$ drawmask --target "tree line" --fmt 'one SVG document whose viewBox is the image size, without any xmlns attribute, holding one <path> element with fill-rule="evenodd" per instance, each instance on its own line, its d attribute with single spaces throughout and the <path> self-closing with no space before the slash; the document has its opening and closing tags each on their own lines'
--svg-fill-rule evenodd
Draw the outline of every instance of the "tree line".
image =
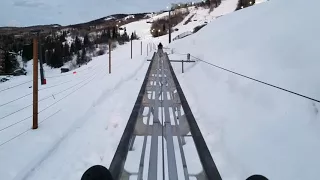
<svg viewBox="0 0 320 180">
<path fill-rule="evenodd" d="M 96 52 L 99 44 L 106 44 L 110 41 L 117 42 L 121 45 L 127 42 L 131 39 L 138 39 L 137 33 L 132 33 L 130 38 L 124 27 L 124 32 L 120 36 L 119 30 L 115 27 L 104 29 L 99 36 L 92 36 L 87 33 L 83 36 L 75 36 L 72 41 L 73 42 L 68 42 L 66 38 L 71 37 L 71 32 L 69 31 L 58 32 L 58 33 L 38 37 L 38 52 L 39 52 L 38 56 L 42 61 L 44 63 L 53 68 L 58 68 L 62 66 L 68 61 L 75 60 L 76 64 L 80 66 L 90 61 L 95 54 L 100 55 L 104 54 L 105 50 L 100 50 L 99 54 Z M 27 40 L 23 40 L 15 39 L 13 35 L 0 37 L 0 40 L 5 39 L 4 43 L 1 45 L 7 48 L 1 48 L 0 53 L 0 73 L 8 74 L 12 72 L 19 67 L 16 56 L 21 55 L 23 62 L 25 63 L 32 59 L 33 59 L 33 43 L 31 39 Z"/>
</svg>

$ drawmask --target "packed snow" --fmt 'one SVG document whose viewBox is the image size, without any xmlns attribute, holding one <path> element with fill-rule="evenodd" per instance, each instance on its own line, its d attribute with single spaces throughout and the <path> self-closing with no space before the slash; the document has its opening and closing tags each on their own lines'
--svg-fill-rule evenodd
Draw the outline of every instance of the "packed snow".
<svg viewBox="0 0 320 180">
<path fill-rule="evenodd" d="M 126 16 L 126 17 L 122 19 L 126 20 L 131 19 L 136 17 L 133 15 L 128 15 L 130 16 Z"/>
<path fill-rule="evenodd" d="M 181 75 L 181 64 L 174 64 L 178 78 L 181 84 L 223 179 L 244 179 L 253 174 L 262 174 L 273 180 L 311 180 L 318 179 L 318 170 L 320 166 L 320 142 L 319 103 L 270 87 L 219 69 L 198 60 L 195 64 L 185 65 L 185 73 Z M 191 53 L 194 57 L 222 67 L 295 92 L 316 99 L 320 99 L 318 78 L 319 54 L 317 49 L 320 38 L 319 32 L 320 26 L 311 19 L 320 15 L 317 9 L 319 2 L 315 1 L 306 3 L 298 0 L 278 0 L 270 1 L 223 16 L 205 27 L 195 34 L 174 42 L 169 47 L 173 49 L 173 53 L 170 57 L 174 59 L 181 58 L 186 59 L 186 55 L 181 54 Z"/>
<path fill-rule="evenodd" d="M 108 55 L 99 56 L 80 68 L 64 74 L 60 74 L 60 70 L 44 66 L 47 85 L 43 86 L 39 85 L 39 120 L 40 124 L 38 130 L 31 130 L 32 114 L 32 61 L 27 65 L 28 76 L 11 78 L 8 82 L 0 84 L 1 98 L 0 112 L 1 116 L 0 127 L 0 168 L 1 179 L 15 180 L 26 179 L 60 179 L 69 180 L 78 179 L 87 168 L 94 164 L 101 164 L 108 167 L 130 114 L 148 65 L 146 57 L 150 58 L 155 48 L 155 44 L 166 37 L 152 38 L 150 34 L 150 24 L 145 22 L 167 16 L 167 12 L 154 16 L 150 19 L 131 23 L 126 26 L 128 33 L 136 31 L 143 41 L 143 56 L 140 55 L 140 41 L 134 41 L 134 58 L 130 60 L 130 44 L 119 46 L 112 52 L 112 75 L 108 74 Z M 67 43 L 71 42 L 72 38 L 68 36 Z M 186 153 L 193 155 L 194 150 Z M 101 137 L 105 137 L 103 143 Z M 199 171 L 195 167 L 193 171 Z"/>
<path fill-rule="evenodd" d="M 32 82 L 31 63 L 27 64 L 29 73 L 26 77 L 16 77 L 0 85 L 0 179 L 13 180 L 51 180 L 55 179 L 72 180 L 79 179 L 86 169 L 95 164 L 101 164 L 108 167 L 114 154 L 135 101 L 149 63 L 145 61 L 153 54 L 145 51 L 159 42 L 163 42 L 171 59 L 185 59 L 188 52 L 197 63 L 185 64 L 184 74 L 181 73 L 181 63 L 173 63 L 174 69 L 215 162 L 224 180 L 242 180 L 253 174 L 262 174 L 273 180 L 316 180 L 320 163 L 319 103 L 267 86 L 222 70 L 204 62 L 207 62 L 316 99 L 320 99 L 320 85 L 317 81 L 319 55 L 316 47 L 320 38 L 319 32 L 320 26 L 311 19 L 318 16 L 317 9 L 319 2 L 304 2 L 296 0 L 287 1 L 283 0 L 269 1 L 232 13 L 237 5 L 237 0 L 226 0 L 210 14 L 208 9 L 190 9 L 190 14 L 184 21 L 193 16 L 188 24 L 178 24 L 172 38 L 190 30 L 206 21 L 208 25 L 192 35 L 168 44 L 168 36 L 152 38 L 150 34 L 150 23 L 155 17 L 125 25 L 128 33 L 136 31 L 143 44 L 143 56 L 140 55 L 140 41 L 134 41 L 134 57 L 130 60 L 130 44 L 119 46 L 113 51 L 112 74 L 108 74 L 108 54 L 93 59 L 90 63 L 63 75 L 56 69 L 45 68 L 48 84 L 39 88 L 40 110 L 39 119 L 41 123 L 38 130 L 30 130 L 31 122 L 32 106 L 26 107 L 32 103 Z M 189 158 L 195 151 L 185 151 Z M 163 12 L 158 17 L 167 16 Z M 135 160 L 135 155 L 127 158 Z M 20 109 L 18 113 L 10 114 Z"/>
<path fill-rule="evenodd" d="M 40 124 L 38 130 L 31 130 L 32 118 L 32 94 L 32 72 L 31 61 L 27 68 L 29 74 L 24 77 L 16 77 L 5 83 L 0 83 L 0 115 L 0 168 L 0 179 L 44 179 L 78 179 L 88 166 L 95 163 L 110 163 L 134 103 L 148 65 L 146 61 L 146 50 L 143 56 L 140 55 L 140 41 L 134 41 L 133 59 L 130 59 L 130 44 L 119 46 L 112 52 L 112 73 L 108 75 L 108 55 L 100 56 L 80 68 L 64 74 L 60 74 L 59 69 L 52 69 L 45 67 L 47 85 L 43 86 L 39 85 L 39 120 Z M 101 142 L 101 137 L 105 137 L 106 141 Z"/>
<path fill-rule="evenodd" d="M 179 30 L 172 32 L 172 38 L 180 34 L 188 32 L 192 32 L 195 27 L 203 24 L 208 23 L 214 20 L 218 17 L 232 12 L 236 9 L 238 0 L 228 0 L 226 1 L 222 1 L 221 5 L 217 8 L 216 8 L 211 12 L 208 11 L 210 10 L 202 7 L 196 8 L 192 6 L 187 8 L 178 9 L 175 11 L 189 11 L 189 15 L 180 23 L 177 26 L 173 27 Z M 150 41 L 154 41 L 150 33 L 151 23 L 155 20 L 165 17 L 169 16 L 168 12 L 158 14 L 154 14 L 151 18 L 131 23 L 122 26 L 120 27 L 125 27 L 128 34 L 130 34 L 135 31 L 139 37 L 143 39 L 149 39 Z M 186 24 L 183 23 L 190 18 L 190 22 Z M 162 39 L 160 37 L 155 39 Z M 166 35 L 164 38 L 168 38 Z"/>
<path fill-rule="evenodd" d="M 114 19 L 116 19 L 112 16 L 109 16 L 107 17 L 103 20 L 108 21 Z"/>
</svg>

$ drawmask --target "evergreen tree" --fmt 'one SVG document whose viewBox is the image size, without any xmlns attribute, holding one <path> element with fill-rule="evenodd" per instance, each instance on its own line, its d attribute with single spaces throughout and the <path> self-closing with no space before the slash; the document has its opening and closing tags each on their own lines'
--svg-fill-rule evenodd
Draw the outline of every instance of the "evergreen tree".
<svg viewBox="0 0 320 180">
<path fill-rule="evenodd" d="M 75 45 L 76 51 L 78 51 L 82 49 L 82 43 L 80 39 L 79 40 L 78 36 L 76 36 L 75 41 Z"/>
<path fill-rule="evenodd" d="M 79 51 L 77 51 L 77 54 L 76 61 L 79 66 L 82 64 L 81 56 Z"/>
<path fill-rule="evenodd" d="M 111 37 L 111 28 L 108 28 L 106 34 L 107 39 L 108 37 L 108 41 Z"/>
<path fill-rule="evenodd" d="M 86 49 L 84 48 L 82 49 L 81 60 L 82 64 L 86 63 L 87 62 L 86 55 Z"/>
<path fill-rule="evenodd" d="M 51 61 L 52 65 L 51 66 L 55 68 L 59 68 L 59 67 L 63 66 L 62 50 L 61 45 L 60 43 L 56 43 L 55 50 L 52 56 Z"/>
<path fill-rule="evenodd" d="M 65 55 L 64 46 L 61 42 L 61 44 L 59 43 L 60 44 L 61 54 L 62 59 L 64 59 Z"/>
<path fill-rule="evenodd" d="M 23 47 L 22 53 L 22 57 L 25 62 L 31 60 L 33 57 L 33 42 L 32 44 L 26 45 Z"/>
<path fill-rule="evenodd" d="M 6 51 L 4 55 L 4 72 L 7 73 L 12 73 L 18 66 L 19 68 L 19 63 L 18 63 L 15 55 L 11 54 L 7 51 Z"/>
<path fill-rule="evenodd" d="M 113 27 L 112 32 L 112 37 L 113 39 L 117 39 L 118 38 L 118 34 L 117 29 L 116 27 Z"/>
<path fill-rule="evenodd" d="M 73 41 L 71 44 L 70 50 L 70 54 L 73 55 L 76 53 L 76 49 L 75 44 Z"/>
<path fill-rule="evenodd" d="M 93 54 L 96 49 L 96 45 L 95 47 L 94 43 L 91 43 L 89 47 L 88 48 L 89 53 L 92 54 Z"/>
<path fill-rule="evenodd" d="M 66 32 L 64 31 L 59 37 L 60 42 L 65 42 L 66 40 Z"/>
<path fill-rule="evenodd" d="M 50 50 L 54 49 L 54 46 L 53 39 L 49 36 L 45 39 L 44 44 L 45 49 L 48 49 L 46 50 L 52 49 Z"/>
<path fill-rule="evenodd" d="M 68 43 L 65 43 L 64 47 L 63 47 L 64 61 L 65 62 L 67 62 L 71 60 L 72 59 L 71 56 L 70 49 Z"/>
<path fill-rule="evenodd" d="M 125 43 L 123 42 L 129 42 L 130 41 L 130 37 L 128 35 L 126 31 L 122 34 L 122 35 L 118 37 L 118 42 L 120 45 Z"/>
<path fill-rule="evenodd" d="M 134 31 L 131 36 L 132 40 L 138 40 L 139 38 L 135 31 Z"/>
<path fill-rule="evenodd" d="M 108 31 L 103 31 L 101 35 L 101 38 L 97 40 L 98 45 L 99 44 L 103 43 L 107 43 L 109 41 L 110 37 L 110 32 Z"/>
<path fill-rule="evenodd" d="M 50 49 L 46 51 L 45 62 L 46 60 L 47 65 L 52 66 L 52 60 L 51 62 L 52 59 L 53 51 L 54 50 Z"/>
<path fill-rule="evenodd" d="M 48 52 L 49 51 L 45 50 L 44 55 L 44 63 L 47 63 L 48 65 Z"/>
<path fill-rule="evenodd" d="M 88 34 L 87 34 L 84 36 L 84 40 L 83 45 L 85 48 L 90 46 L 91 42 L 90 42 Z"/>
<path fill-rule="evenodd" d="M 12 48 L 13 52 L 18 53 L 18 44 L 16 42 L 13 46 L 13 50 Z"/>
</svg>

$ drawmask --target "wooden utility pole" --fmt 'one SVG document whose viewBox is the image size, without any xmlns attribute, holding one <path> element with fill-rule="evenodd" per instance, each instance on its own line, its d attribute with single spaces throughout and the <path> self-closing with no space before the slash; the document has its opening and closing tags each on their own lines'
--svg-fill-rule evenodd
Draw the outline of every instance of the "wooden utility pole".
<svg viewBox="0 0 320 180">
<path fill-rule="evenodd" d="M 184 73 L 184 61 L 182 59 L 182 73 Z"/>
<path fill-rule="evenodd" d="M 132 58 L 132 53 L 133 49 L 132 38 L 131 40 L 131 60 Z"/>
<path fill-rule="evenodd" d="M 133 32 L 131 35 L 131 39 L 130 37 L 131 41 L 131 58 L 132 60 L 132 55 L 133 51 L 132 53 L 133 49 L 133 41 L 132 43 L 133 39 Z"/>
<path fill-rule="evenodd" d="M 171 8 L 169 11 L 169 24 L 168 22 L 169 26 L 169 45 L 171 42 Z"/>
<path fill-rule="evenodd" d="M 38 44 L 37 39 L 38 38 L 34 37 L 33 42 L 33 124 L 32 129 L 37 129 L 38 127 Z"/>
<path fill-rule="evenodd" d="M 113 41 L 109 40 L 109 74 L 111 74 L 111 54 L 112 42 Z"/>
</svg>

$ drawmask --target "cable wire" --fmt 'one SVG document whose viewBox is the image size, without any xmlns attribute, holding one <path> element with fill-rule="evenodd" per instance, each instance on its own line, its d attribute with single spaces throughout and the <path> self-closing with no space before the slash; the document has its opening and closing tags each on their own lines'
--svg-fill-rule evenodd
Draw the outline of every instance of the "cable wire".
<svg viewBox="0 0 320 180">
<path fill-rule="evenodd" d="M 44 111 L 48 109 L 59 102 L 72 94 L 83 87 L 89 83 L 98 76 L 93 76 L 98 74 L 100 73 L 96 73 L 90 77 L 94 77 L 87 82 L 75 90 L 58 100 L 52 104 L 48 106 L 37 113 L 39 114 Z M 30 130 L 32 129 L 26 129 L 28 130 L 24 131 L 21 133 L 0 144 L 0 147 L 8 143 L 24 134 Z M 28 119 L 32 117 L 33 116 L 29 116 L 29 117 L 23 119 L 2 129 L 0 129 L 0 132 L 4 130 Z M 39 122 L 39 124 L 43 123 L 43 122 L 56 114 L 62 110 L 60 108 L 58 111 L 49 116 L 43 120 Z M 106 77 L 104 76 L 108 74 L 106 73 L 104 73 L 103 77 Z M 100 72 L 101 75 L 103 68 Z M 84 82 L 83 80 L 82 82 Z"/>
<path fill-rule="evenodd" d="M 33 80 L 29 80 L 31 81 L 27 81 L 13 86 L 3 89 L 0 90 L 0 93 L 8 90 L 11 89 L 15 88 L 28 83 L 33 82 Z M 46 79 L 60 77 L 71 75 L 74 75 L 71 73 L 67 73 L 65 74 L 53 76 L 50 76 L 46 77 Z M 81 71 L 87 70 L 93 67 L 88 67 L 88 68 L 77 71 L 79 72 L 83 72 Z M 40 78 L 41 77 L 37 78 L 40 79 Z M 95 65 L 94 67 L 96 67 Z"/>
<path fill-rule="evenodd" d="M 19 134 L 2 143 L 0 144 L 0 148 L 1 147 L 6 144 L 19 137 L 32 129 L 29 128 Z M 41 120 L 39 124 L 43 123 L 45 121 L 56 114 L 62 110 L 60 108 L 59 110 L 49 116 L 43 120 L 42 121 Z"/>
<path fill-rule="evenodd" d="M 57 95 L 66 91 L 78 85 L 92 77 L 98 73 L 96 73 L 92 76 L 91 76 L 88 78 L 80 82 L 75 85 L 72 86 L 57 93 L 52 95 L 50 95 L 46 97 L 39 100 L 38 102 L 40 102 L 44 100 L 48 99 L 54 96 L 55 95 Z M 33 105 L 33 104 L 34 103 L 30 104 L 22 108 L 17 110 L 2 117 L 0 117 L 0 120 L 12 115 L 21 111 Z"/>
<path fill-rule="evenodd" d="M 78 80 L 78 78 L 83 78 L 81 77 L 77 77 L 77 79 L 70 80 L 60 83 L 50 86 L 45 87 L 38 90 L 38 92 L 43 91 L 41 90 L 51 89 L 51 88 L 59 86 L 67 83 L 72 82 L 76 80 Z M 0 104 L 0 107 L 4 106 L 11 103 L 26 97 L 31 95 L 34 93 L 30 93 L 28 94 L 27 94 L 15 99 L 2 104 Z M 90 73 L 86 73 L 84 74 L 82 75 L 84 76 L 88 74 L 92 74 Z M 98 69 L 99 68 L 95 68 L 94 70 Z"/>
<path fill-rule="evenodd" d="M 4 106 L 11 103 L 21 99 L 28 96 L 33 94 L 34 93 L 30 93 L 25 95 L 15 99 L 2 104 L 0 104 L 0 107 Z"/>
<path fill-rule="evenodd" d="M 34 115 L 30 115 L 32 116 L 29 116 L 21 120 L 9 125 L 10 126 L 3 127 L 5 128 L 0 129 L 0 132 L 5 130 L 13 126 L 15 126 L 15 125 L 27 120 L 28 119 L 32 117 Z"/>
<path fill-rule="evenodd" d="M 55 104 L 59 102 L 70 95 L 75 92 L 79 89 L 81 88 L 90 82 L 94 79 L 96 78 L 94 77 L 87 82 L 81 86 L 77 89 L 73 91 L 57 101 L 50 105 L 38 112 L 38 114 L 39 114 L 44 111 L 51 107 Z M 0 129 L 0 132 L 11 127 L 24 121 L 32 117 L 32 115 L 30 116 L 25 118 L 10 125 L 4 128 Z M 98 74 L 97 72 L 96 74 Z"/>
<path fill-rule="evenodd" d="M 1 147 L 6 144 L 19 137 L 32 129 L 28 128 L 28 129 L 17 135 L 4 142 L 0 144 L 0 148 Z"/>
<path fill-rule="evenodd" d="M 264 82 L 260 80 L 244 75 L 227 69 L 216 65 L 203 60 L 198 58 L 194 56 L 191 56 L 194 58 L 200 61 L 212 66 L 223 70 L 234 74 L 259 83 L 275 88 L 292 94 L 308 99 L 316 102 L 320 103 L 320 100 L 318 100 L 314 98 L 309 97 L 305 95 L 300 94 L 295 92 L 278 86 L 270 84 L 271 83 Z"/>
<path fill-rule="evenodd" d="M 82 85 L 80 87 L 68 94 L 63 97 L 50 105 L 38 112 L 40 113 L 46 110 L 59 102 L 69 96 L 74 93 L 78 90 L 80 89 L 89 83 L 94 79 L 96 78 L 94 76 L 93 78 L 89 80 L 89 81 Z"/>
<path fill-rule="evenodd" d="M 18 87 L 27 83 L 29 83 L 33 81 L 31 80 L 29 81 L 27 81 L 23 83 L 16 85 L 3 89 L 0 90 L 0 92 L 2 92 L 13 88 Z"/>
</svg>

